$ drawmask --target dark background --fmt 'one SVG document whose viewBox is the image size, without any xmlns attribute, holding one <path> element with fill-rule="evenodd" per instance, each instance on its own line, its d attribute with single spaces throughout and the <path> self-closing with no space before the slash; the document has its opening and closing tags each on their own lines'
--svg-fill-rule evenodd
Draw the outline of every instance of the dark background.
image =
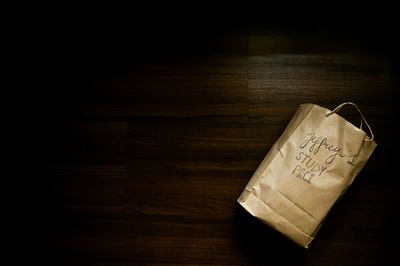
<svg viewBox="0 0 400 266">
<path fill-rule="evenodd" d="M 46 51 L 45 64 L 38 66 L 40 82 L 36 88 L 26 92 L 26 98 L 32 105 L 30 109 L 32 179 L 40 186 L 33 220 L 37 222 L 32 243 L 37 261 L 54 265 L 160 265 L 164 264 L 259 265 L 377 265 L 388 264 L 397 257 L 397 182 L 396 163 L 397 135 L 395 129 L 395 90 L 398 85 L 398 34 L 390 8 L 370 7 L 366 13 L 361 5 L 351 9 L 346 6 L 321 6 L 318 12 L 305 8 L 292 10 L 271 6 L 235 7 L 191 6 L 181 12 L 179 8 L 160 6 L 156 7 L 136 7 L 111 9 L 77 8 L 71 13 L 52 12 L 50 18 L 41 21 L 42 48 Z M 281 133 L 300 104 L 310 102 L 332 109 L 343 101 L 353 101 L 359 105 L 374 131 L 378 147 L 364 169 L 346 194 L 333 209 L 309 250 L 304 250 L 249 215 L 237 205 L 236 200 L 260 162 Z M 357 112 L 346 107 L 341 114 L 354 123 L 359 123 Z"/>
</svg>

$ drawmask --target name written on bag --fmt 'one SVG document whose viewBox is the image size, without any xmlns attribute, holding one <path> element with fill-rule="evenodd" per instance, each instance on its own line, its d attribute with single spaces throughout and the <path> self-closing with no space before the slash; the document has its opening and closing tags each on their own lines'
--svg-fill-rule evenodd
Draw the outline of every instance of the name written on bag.
<svg viewBox="0 0 400 266">
<path fill-rule="evenodd" d="M 328 167 L 328 166 L 332 164 L 336 158 L 342 158 L 346 156 L 343 153 L 343 148 L 334 145 L 329 143 L 327 138 L 322 136 L 318 136 L 316 132 L 311 132 L 306 134 L 306 138 L 301 142 L 299 146 L 300 150 L 296 155 L 296 159 L 298 162 L 291 174 L 309 184 L 310 184 L 313 177 L 317 176 L 321 176 Z M 312 154 L 316 155 L 322 150 L 326 150 L 329 155 L 323 162 L 317 160 L 313 158 Z M 348 162 L 351 166 L 352 165 L 357 156 L 353 156 L 353 160 Z"/>
</svg>

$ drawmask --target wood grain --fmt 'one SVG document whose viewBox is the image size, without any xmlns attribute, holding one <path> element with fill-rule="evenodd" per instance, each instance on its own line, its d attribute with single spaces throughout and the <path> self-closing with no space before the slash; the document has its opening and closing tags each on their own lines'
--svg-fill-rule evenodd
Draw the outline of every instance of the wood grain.
<svg viewBox="0 0 400 266">
<path fill-rule="evenodd" d="M 394 89 L 397 85 L 390 55 L 387 51 L 368 48 L 363 38 L 287 32 L 281 34 L 264 32 L 260 34 L 245 33 L 206 37 L 194 45 L 189 40 L 181 52 L 170 42 L 167 51 L 157 51 L 146 59 L 146 54 L 152 54 L 153 45 L 137 53 L 131 53 L 124 61 L 114 60 L 101 64 L 70 65 L 71 76 L 67 88 L 46 104 L 54 111 L 42 117 L 42 128 L 38 129 L 42 143 L 40 155 L 33 159 L 35 176 L 39 176 L 41 187 L 40 244 L 44 254 L 42 260 L 54 265 L 205 265 L 383 265 L 392 259 L 398 246 L 396 242 L 397 176 L 396 170 L 397 138 L 394 128 L 395 118 Z M 345 100 L 358 103 L 375 132 L 378 148 L 350 189 L 334 208 L 308 251 L 304 250 L 249 215 L 236 204 L 236 200 L 256 168 L 301 103 L 310 102 L 332 108 Z M 357 113 L 348 108 L 341 114 L 357 124 Z"/>
</svg>

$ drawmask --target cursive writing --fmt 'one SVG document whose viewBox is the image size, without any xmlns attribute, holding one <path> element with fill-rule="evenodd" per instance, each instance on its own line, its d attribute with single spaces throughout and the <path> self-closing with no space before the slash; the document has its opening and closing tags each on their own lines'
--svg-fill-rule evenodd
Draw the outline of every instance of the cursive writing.
<svg viewBox="0 0 400 266">
<path fill-rule="evenodd" d="M 328 143 L 328 141 L 326 137 L 318 136 L 317 137 L 315 132 L 311 132 L 307 134 L 307 138 L 300 144 L 300 149 L 308 148 L 309 152 L 312 153 L 317 154 L 321 149 L 321 148 L 326 150 L 332 154 L 326 159 L 325 164 L 329 164 L 333 162 L 337 156 L 341 157 L 345 157 L 342 153 L 342 148 Z"/>
</svg>

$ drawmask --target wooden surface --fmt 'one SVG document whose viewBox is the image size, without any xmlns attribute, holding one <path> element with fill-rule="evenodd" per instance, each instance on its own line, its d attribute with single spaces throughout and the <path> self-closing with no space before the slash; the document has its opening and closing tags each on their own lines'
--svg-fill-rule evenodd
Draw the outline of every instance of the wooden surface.
<svg viewBox="0 0 400 266">
<path fill-rule="evenodd" d="M 36 126 L 37 156 L 33 157 L 34 173 L 40 181 L 39 241 L 41 261 L 54 265 L 272 265 L 388 265 L 398 249 L 396 216 L 398 197 L 396 162 L 398 135 L 395 131 L 394 92 L 397 83 L 392 53 L 368 38 L 322 30 L 300 31 L 272 29 L 185 37 L 156 38 L 140 39 L 130 48 L 129 44 L 107 46 L 91 47 L 94 41 L 82 46 L 76 45 L 68 65 L 61 69 L 67 77 L 54 80 L 53 89 L 45 91 L 46 100 L 39 101 Z M 357 102 L 373 129 L 379 146 L 353 185 L 333 209 L 309 250 L 304 250 L 252 217 L 239 207 L 236 200 L 253 173 L 274 142 L 280 135 L 300 104 L 309 102 L 332 108 L 344 101 Z M 359 122 L 356 112 L 349 108 L 341 114 L 355 123 Z"/>
</svg>

